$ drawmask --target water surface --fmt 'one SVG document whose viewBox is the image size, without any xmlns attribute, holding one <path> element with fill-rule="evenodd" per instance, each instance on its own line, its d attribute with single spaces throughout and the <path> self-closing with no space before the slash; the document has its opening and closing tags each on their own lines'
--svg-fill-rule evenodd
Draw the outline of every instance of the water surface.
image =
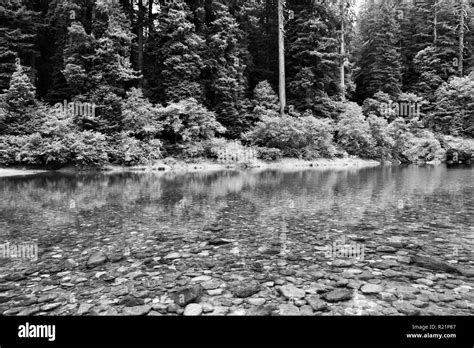
<svg viewBox="0 0 474 348">
<path fill-rule="evenodd" d="M 278 170 L 258 170 L 179 174 L 163 173 L 77 174 L 44 173 L 32 176 L 0 178 L 0 242 L 21 243 L 37 243 L 39 250 L 38 264 L 52 272 L 63 270 L 61 263 L 70 258 L 78 263 L 81 273 L 90 254 L 99 250 L 108 254 L 125 251 L 128 258 L 119 265 L 136 267 L 144 259 L 153 260 L 146 264 L 155 271 L 165 267 L 182 272 L 177 277 L 186 277 L 185 270 L 197 274 L 218 272 L 241 272 L 243 277 L 252 276 L 252 267 L 260 264 L 268 277 L 290 263 L 297 274 L 305 274 L 304 270 L 315 265 L 328 272 L 332 260 L 325 257 L 324 250 L 335 242 L 356 242 L 365 246 L 365 266 L 359 265 L 363 271 L 372 262 L 391 259 L 399 261 L 413 254 L 429 255 L 450 263 L 471 267 L 473 263 L 474 225 L 474 166 L 409 166 L 335 170 L 314 169 L 294 171 Z M 23 269 L 28 261 L 13 259 L 0 259 L 2 270 Z M 404 247 L 393 253 L 377 252 L 386 243 L 403 243 Z M 23 280 L 34 289 L 41 289 L 40 278 Z M 392 266 L 402 274 L 413 270 L 411 266 L 403 264 Z M 46 285 L 61 286 L 63 274 L 56 278 L 50 278 Z M 209 241 L 217 237 L 226 239 L 227 244 L 210 246 Z M 179 257 L 170 260 L 163 257 L 173 252 L 181 253 Z"/>
</svg>

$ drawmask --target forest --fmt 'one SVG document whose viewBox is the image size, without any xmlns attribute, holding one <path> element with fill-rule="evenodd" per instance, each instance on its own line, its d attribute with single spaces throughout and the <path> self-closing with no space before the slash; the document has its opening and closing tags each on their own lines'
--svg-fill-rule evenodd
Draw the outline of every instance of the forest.
<svg viewBox="0 0 474 348">
<path fill-rule="evenodd" d="M 286 105 L 282 113 L 279 99 L 278 0 L 9 0 L 0 3 L 0 166 L 35 166 L 57 168 L 67 166 L 140 165 L 171 158 L 196 163 L 205 159 L 216 160 L 223 151 L 251 151 L 262 161 L 272 161 L 287 157 L 304 159 L 360 157 L 385 162 L 409 163 L 437 161 L 469 161 L 474 150 L 474 0 L 287 0 L 284 4 L 284 30 Z"/>
</svg>

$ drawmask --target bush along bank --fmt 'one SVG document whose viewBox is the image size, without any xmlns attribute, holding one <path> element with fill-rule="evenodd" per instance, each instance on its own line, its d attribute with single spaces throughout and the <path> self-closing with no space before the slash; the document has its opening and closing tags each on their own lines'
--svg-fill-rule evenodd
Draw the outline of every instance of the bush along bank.
<svg viewBox="0 0 474 348">
<path fill-rule="evenodd" d="M 216 114 L 192 97 L 165 105 L 151 103 L 138 88 L 131 88 L 122 98 L 114 99 L 114 103 L 82 100 L 77 103 L 94 105 L 94 113 L 68 112 L 64 109 L 48 105 L 36 99 L 35 89 L 18 61 L 7 93 L 0 95 L 0 165 L 4 167 L 15 166 L 31 166 L 56 169 L 68 166 L 101 168 L 108 165 L 133 166 L 150 164 L 168 157 L 189 163 L 201 163 L 206 161 L 225 162 L 280 161 L 283 157 L 311 161 L 317 159 L 342 159 L 350 156 L 384 162 L 408 163 L 429 162 L 470 162 L 474 151 L 474 140 L 465 136 L 471 131 L 467 123 L 461 127 L 463 132 L 457 134 L 454 128 L 440 128 L 437 114 L 411 113 L 409 118 L 390 115 L 383 106 L 391 97 L 381 92 L 366 100 L 362 106 L 352 102 L 334 102 L 329 117 L 321 117 L 308 109 L 303 113 L 293 110 L 291 115 L 278 115 L 278 98 L 267 81 L 256 85 L 252 102 L 243 111 L 241 128 L 229 130 L 220 123 Z M 464 79 L 474 88 L 474 73 Z M 444 112 L 448 112 L 449 105 L 444 105 Z"/>
</svg>

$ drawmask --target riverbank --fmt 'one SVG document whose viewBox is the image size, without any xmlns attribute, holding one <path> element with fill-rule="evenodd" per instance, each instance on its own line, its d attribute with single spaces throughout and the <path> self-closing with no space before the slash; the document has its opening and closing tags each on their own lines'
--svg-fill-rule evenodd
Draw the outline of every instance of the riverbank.
<svg viewBox="0 0 474 348">
<path fill-rule="evenodd" d="M 280 160 L 268 162 L 258 160 L 245 163 L 219 163 L 210 160 L 206 160 L 195 163 L 191 163 L 167 159 L 154 163 L 151 165 L 127 167 L 113 166 L 106 168 L 111 171 L 139 171 L 184 172 L 218 171 L 227 170 L 256 169 L 299 170 L 303 168 L 320 168 L 343 169 L 352 167 L 357 168 L 378 166 L 382 163 L 372 160 L 366 160 L 358 158 L 332 159 L 319 159 L 311 161 L 291 158 L 284 158 Z"/>
<path fill-rule="evenodd" d="M 0 168 L 0 177 L 16 176 L 31 175 L 48 171 L 46 170 L 42 170 L 24 169 L 20 169 L 4 168 Z"/>
<path fill-rule="evenodd" d="M 359 168 L 379 166 L 381 163 L 377 161 L 358 158 L 343 158 L 329 159 L 305 160 L 290 158 L 284 158 L 280 160 L 270 162 L 257 160 L 245 163 L 220 163 L 210 160 L 205 160 L 193 163 L 177 160 L 173 158 L 165 158 L 165 159 L 151 163 L 153 164 L 127 167 L 123 166 L 107 165 L 103 167 L 97 167 L 79 168 L 70 166 L 55 170 L 62 173 L 92 172 L 97 171 L 111 173 L 132 171 L 143 172 L 194 172 L 232 170 L 249 169 L 278 169 L 287 171 L 295 170 L 299 170 L 303 168 L 336 169 Z M 22 168 L 0 168 L 0 177 L 28 175 L 51 171 L 53 170 L 26 169 Z"/>
</svg>

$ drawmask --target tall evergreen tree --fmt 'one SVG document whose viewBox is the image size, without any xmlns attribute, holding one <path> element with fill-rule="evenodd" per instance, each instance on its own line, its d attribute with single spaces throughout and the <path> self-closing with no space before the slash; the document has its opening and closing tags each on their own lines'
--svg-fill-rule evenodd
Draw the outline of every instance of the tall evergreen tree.
<svg viewBox="0 0 474 348">
<path fill-rule="evenodd" d="M 379 91 L 385 92 L 392 96 L 399 94 L 401 90 L 401 77 L 400 32 L 396 9 L 388 2 L 382 1 L 369 4 L 362 12 L 359 21 L 359 48 L 357 53 L 358 57 L 357 65 L 358 70 L 355 76 L 357 87 L 356 92 L 358 100 L 361 101 L 372 96 Z"/>
<path fill-rule="evenodd" d="M 297 108 L 301 110 L 309 109 L 314 111 L 315 115 L 328 117 L 332 113 L 329 107 L 330 97 L 339 98 L 340 90 L 340 64 L 342 59 L 341 54 L 341 44 L 340 39 L 341 19 L 338 7 L 325 4 L 302 5 L 298 3 L 290 7 L 295 14 L 294 20 L 289 20 L 288 25 L 287 55 L 289 104 L 293 104 Z"/>
<path fill-rule="evenodd" d="M 12 74 L 9 88 L 6 93 L 0 95 L 0 134 L 22 135 L 31 132 L 31 121 L 36 115 L 35 110 L 38 103 L 35 97 L 37 91 L 26 72 L 27 70 L 21 65 L 19 57 L 15 60 L 15 72 Z"/>
<path fill-rule="evenodd" d="M 31 67 L 30 74 L 34 82 L 36 74 L 35 65 L 35 60 L 39 55 L 39 51 L 36 44 L 40 23 L 38 13 L 28 9 L 20 2 L 8 1 L 0 3 L 0 93 L 8 88 L 10 79 L 15 69 L 15 59 L 19 57 Z"/>
<path fill-rule="evenodd" d="M 245 121 L 241 117 L 245 104 L 247 82 L 244 74 L 245 66 L 243 62 L 243 57 L 247 57 L 248 53 L 247 49 L 243 43 L 244 39 L 244 34 L 235 19 L 230 14 L 227 6 L 217 2 L 213 2 L 210 7 L 211 17 L 211 21 L 208 26 L 206 34 L 207 39 L 206 46 L 207 47 L 205 64 L 208 75 L 207 96 L 211 105 L 213 105 L 218 115 L 217 119 L 228 131 L 228 136 L 235 138 L 239 136 L 246 128 Z"/>
<path fill-rule="evenodd" d="M 433 42 L 417 53 L 413 61 L 415 69 L 419 76 L 418 80 L 415 86 L 415 91 L 433 104 L 434 100 L 434 93 L 441 84 L 452 76 L 456 74 L 459 62 L 457 60 L 457 41 L 456 29 L 455 6 L 451 3 L 447 1 L 430 1 L 425 4 L 417 8 L 417 12 L 436 18 L 427 22 L 431 25 L 426 29 L 426 23 L 421 23 L 417 26 L 417 30 L 433 33 L 431 37 Z"/>
<path fill-rule="evenodd" d="M 158 27 L 156 32 L 151 34 L 151 38 L 154 42 L 148 46 L 147 55 L 148 62 L 155 62 L 153 68 L 147 68 L 146 77 L 150 81 L 149 90 L 152 100 L 163 102 L 173 102 L 192 97 L 201 102 L 204 98 L 204 90 L 200 79 L 202 70 L 204 65 L 202 55 L 205 41 L 196 33 L 194 25 L 191 20 L 193 15 L 185 3 L 172 2 L 167 5 L 161 7 L 161 12 L 158 17 Z"/>
<path fill-rule="evenodd" d="M 123 12 L 121 6 L 118 2 L 112 2 L 105 0 L 96 0 L 93 8 L 92 31 L 89 35 L 85 30 L 81 22 L 75 21 L 70 25 L 68 39 L 64 52 L 65 67 L 63 73 L 76 98 L 97 105 L 97 118 L 93 118 L 87 115 L 78 115 L 77 121 L 84 128 L 92 128 L 105 133 L 120 131 L 121 127 L 121 97 L 124 97 L 127 87 L 136 82 L 139 76 L 131 67 L 130 59 L 133 36 L 130 29 L 130 24 Z"/>
</svg>

